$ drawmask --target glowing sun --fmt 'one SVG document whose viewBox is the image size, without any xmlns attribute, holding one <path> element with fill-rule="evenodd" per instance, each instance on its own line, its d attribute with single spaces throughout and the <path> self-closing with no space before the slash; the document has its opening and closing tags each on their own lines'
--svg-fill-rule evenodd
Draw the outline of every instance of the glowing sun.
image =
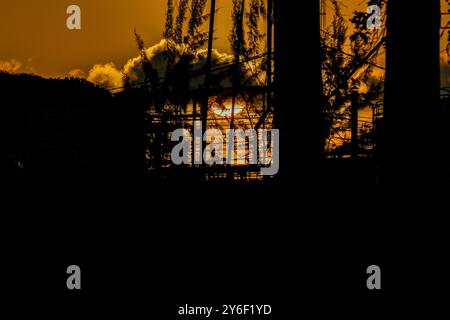
<svg viewBox="0 0 450 320">
<path fill-rule="evenodd" d="M 225 117 L 226 116 L 231 116 L 232 114 L 232 103 L 230 102 L 225 103 L 221 105 L 216 102 L 212 104 L 212 111 L 217 115 Z M 236 103 L 234 107 L 234 115 L 236 115 L 240 113 L 244 108 L 243 104 Z"/>
</svg>

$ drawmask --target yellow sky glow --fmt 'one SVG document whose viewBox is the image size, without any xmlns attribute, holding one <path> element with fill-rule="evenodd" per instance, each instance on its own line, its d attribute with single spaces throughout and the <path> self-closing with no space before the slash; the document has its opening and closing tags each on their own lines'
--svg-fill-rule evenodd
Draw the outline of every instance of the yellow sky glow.
<svg viewBox="0 0 450 320">
<path fill-rule="evenodd" d="M 73 0 L 17 0 L 3 2 L 0 12 L 0 68 L 13 71 L 32 73 L 48 77 L 64 77 L 70 73 L 75 74 L 87 73 L 95 64 L 104 64 L 112 62 L 119 68 L 131 58 L 138 55 L 133 32 L 135 28 L 140 32 L 149 47 L 161 41 L 165 17 L 166 0 Z M 229 52 L 228 38 L 231 27 L 231 20 L 232 0 L 216 0 L 219 11 L 216 18 L 216 40 L 214 46 L 221 52 Z M 82 30 L 67 30 L 66 25 L 66 8 L 73 3 L 81 7 L 82 21 Z M 344 13 L 349 16 L 360 0 L 345 0 Z"/>
</svg>

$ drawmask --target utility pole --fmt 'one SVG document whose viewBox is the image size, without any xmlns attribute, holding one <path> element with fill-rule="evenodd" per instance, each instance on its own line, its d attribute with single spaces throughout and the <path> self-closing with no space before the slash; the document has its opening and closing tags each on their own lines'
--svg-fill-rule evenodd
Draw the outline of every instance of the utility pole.
<svg viewBox="0 0 450 320">
<path fill-rule="evenodd" d="M 275 65 L 274 98 L 276 106 L 276 117 L 280 134 L 280 171 L 278 176 L 287 183 L 301 183 L 307 187 L 321 183 L 318 177 L 320 173 L 319 162 L 321 154 L 321 127 L 322 85 L 321 62 L 320 15 L 320 2 L 316 0 L 289 1 L 283 0 L 274 0 L 275 52 Z M 296 39 L 302 39 L 302 46 L 309 50 L 298 50 Z M 301 140 L 301 147 L 298 146 Z"/>
<path fill-rule="evenodd" d="M 204 133 L 207 129 L 208 103 L 209 97 L 208 91 L 210 84 L 210 73 L 212 61 L 212 54 L 214 34 L 214 26 L 215 12 L 216 2 L 215 0 L 211 0 L 210 20 L 209 27 L 208 49 L 207 54 L 206 68 L 205 87 L 204 100 L 202 104 L 201 115 L 202 113 L 202 130 Z"/>
<path fill-rule="evenodd" d="M 239 51 L 235 57 L 233 75 L 233 88 L 232 105 L 230 125 L 230 129 L 234 129 L 235 108 L 237 91 L 237 87 L 241 86 L 240 72 L 239 67 L 240 69 L 240 63 L 241 55 L 245 53 L 242 50 L 242 45 L 244 41 L 244 35 L 239 32 L 237 39 L 239 46 Z M 239 15 L 240 13 L 240 21 L 239 23 L 243 29 L 244 14 L 245 10 L 245 0 L 242 0 L 240 4 L 241 5 Z"/>
<path fill-rule="evenodd" d="M 384 167 L 384 185 L 395 190 L 399 186 L 410 189 L 418 190 L 425 187 L 437 187 L 440 174 L 438 170 L 441 159 L 440 153 L 442 147 L 439 142 L 440 137 L 439 124 L 440 87 L 439 44 L 441 17 L 439 0 L 422 1 L 419 7 L 402 5 L 401 1 L 387 1 L 386 77 L 385 84 L 384 125 L 382 145 L 382 159 Z M 411 32 L 410 20 L 420 9 L 420 17 L 415 26 L 415 32 Z M 414 44 L 414 55 L 411 54 L 411 44 Z M 411 79 L 414 79 L 414 88 L 410 88 Z M 417 63 L 418 56 L 422 62 Z"/>
<path fill-rule="evenodd" d="M 203 136 L 207 129 L 208 119 L 209 90 L 210 86 L 210 76 L 212 60 L 212 54 L 214 35 L 214 25 L 216 1 L 211 0 L 210 18 L 209 27 L 208 45 L 207 54 L 206 68 L 205 72 L 204 93 L 199 95 L 201 96 L 200 104 L 200 108 L 202 128 L 201 127 L 202 134 L 202 138 L 200 142 L 200 156 L 203 157 L 202 152 L 204 143 L 203 140 Z M 196 152 L 196 146 L 194 144 L 193 156 Z M 202 172 L 202 180 L 204 177 L 204 172 Z"/>
<path fill-rule="evenodd" d="M 271 111 L 272 105 L 272 38 L 273 22 L 272 17 L 273 19 L 273 0 L 268 0 L 267 7 L 268 5 L 267 14 L 267 75 L 266 73 L 267 81 L 267 90 L 268 94 L 267 99 L 267 109 Z"/>
<path fill-rule="evenodd" d="M 357 90 L 353 90 L 351 94 L 351 153 L 352 159 L 357 159 L 358 155 L 359 144 L 358 137 L 358 107 L 359 101 L 358 92 Z"/>
</svg>

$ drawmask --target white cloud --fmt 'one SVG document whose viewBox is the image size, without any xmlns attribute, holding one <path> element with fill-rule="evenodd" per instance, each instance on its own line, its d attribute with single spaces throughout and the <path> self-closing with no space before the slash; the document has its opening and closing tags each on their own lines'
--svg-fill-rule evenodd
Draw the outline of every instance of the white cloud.
<svg viewBox="0 0 450 320">
<path fill-rule="evenodd" d="M 144 76 L 141 57 L 137 56 L 128 60 L 123 67 L 123 72 L 117 68 L 112 62 L 105 65 L 95 65 L 89 72 L 87 79 L 92 82 L 108 89 L 115 88 L 123 86 L 123 74 L 124 73 L 128 76 L 132 83 L 138 83 L 144 81 Z M 146 53 L 149 60 L 160 78 L 164 77 L 167 68 L 168 58 L 166 54 L 167 50 L 167 41 L 162 39 L 159 43 L 146 49 Z M 207 49 L 202 49 L 197 52 L 192 64 L 192 71 L 194 72 L 203 68 L 206 63 Z M 228 63 L 232 61 L 232 56 L 225 53 L 221 53 L 214 49 L 212 59 L 214 64 Z M 190 88 L 197 88 L 204 83 L 204 75 L 193 77 L 190 82 Z M 221 84 L 225 86 L 231 83 L 229 79 L 224 79 Z M 178 45 L 178 51 L 181 52 L 186 48 L 182 45 Z"/>
<path fill-rule="evenodd" d="M 110 89 L 120 87 L 123 85 L 123 75 L 120 70 L 117 69 L 113 62 L 105 64 L 97 64 L 90 70 L 88 75 L 87 80 L 107 89 Z"/>
</svg>

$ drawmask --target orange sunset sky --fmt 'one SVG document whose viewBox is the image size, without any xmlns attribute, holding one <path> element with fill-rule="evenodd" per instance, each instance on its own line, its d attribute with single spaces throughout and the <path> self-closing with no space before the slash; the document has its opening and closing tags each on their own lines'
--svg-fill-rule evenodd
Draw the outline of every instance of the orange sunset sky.
<svg viewBox="0 0 450 320">
<path fill-rule="evenodd" d="M 165 18 L 166 0 L 21 0 L 2 2 L 0 13 L 0 70 L 38 74 L 47 77 L 64 77 L 74 70 L 80 70 L 86 76 L 95 64 L 106 64 L 112 62 L 119 68 L 138 54 L 133 33 L 134 27 L 142 35 L 148 47 L 156 44 L 161 40 Z M 229 53 L 228 35 L 231 28 L 231 18 L 232 0 L 217 0 L 217 5 L 220 9 L 216 19 L 216 40 L 214 46 L 219 52 Z M 72 4 L 80 5 L 82 12 L 82 29 L 69 31 L 66 27 L 66 8 Z M 364 11 L 365 0 L 342 0 L 345 17 L 350 17 L 352 11 L 358 8 Z M 443 49 L 446 44 L 446 35 L 442 40 Z M 445 0 L 442 0 L 443 6 L 442 11 L 446 10 Z M 448 74 L 447 67 L 442 64 Z M 449 77 L 445 75 L 445 80 Z"/>
</svg>

